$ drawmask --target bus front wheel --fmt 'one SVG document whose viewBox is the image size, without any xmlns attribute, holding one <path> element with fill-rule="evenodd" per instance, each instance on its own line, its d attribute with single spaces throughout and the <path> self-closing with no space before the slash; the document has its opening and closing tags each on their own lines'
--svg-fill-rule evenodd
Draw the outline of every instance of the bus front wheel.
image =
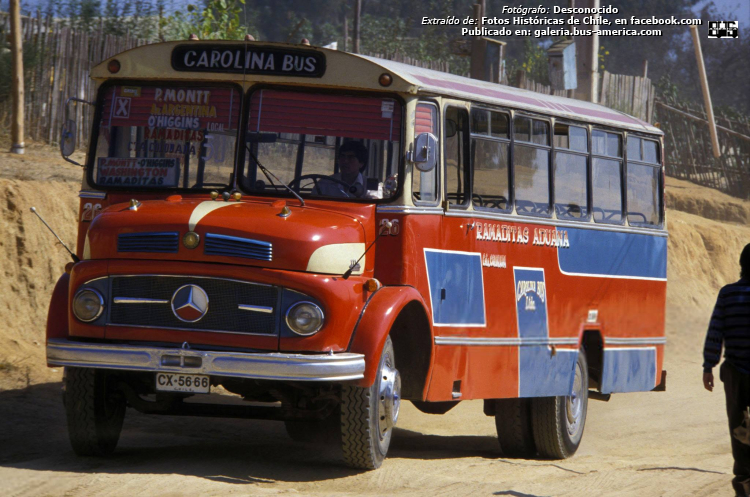
<svg viewBox="0 0 750 497">
<path fill-rule="evenodd" d="M 367 388 L 346 385 L 342 387 L 341 416 L 341 424 L 342 450 L 345 463 L 351 467 L 361 469 L 375 469 L 381 466 L 389 447 L 393 430 L 398 418 L 401 396 L 401 380 L 396 367 L 392 340 L 388 336 L 381 356 L 377 376 L 371 387 Z"/>
<path fill-rule="evenodd" d="M 580 349 L 575 367 L 575 373 L 572 391 L 570 396 L 536 398 L 532 400 L 532 413 L 533 435 L 537 451 L 541 457 L 556 459 L 562 459 L 570 457 L 577 451 L 581 441 L 586 420 L 589 380 L 585 351 Z"/>
<path fill-rule="evenodd" d="M 63 397 L 67 420 L 70 442 L 75 453 L 80 456 L 106 456 L 114 452 L 120 436 L 126 409 L 126 400 L 114 384 L 115 378 L 105 371 L 88 368 L 67 367 L 65 373 Z"/>
</svg>

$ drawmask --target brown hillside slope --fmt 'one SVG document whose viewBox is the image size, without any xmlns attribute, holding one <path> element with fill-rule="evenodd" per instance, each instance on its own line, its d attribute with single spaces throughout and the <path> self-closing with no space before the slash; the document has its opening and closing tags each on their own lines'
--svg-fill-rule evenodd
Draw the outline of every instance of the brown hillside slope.
<svg viewBox="0 0 750 497">
<path fill-rule="evenodd" d="M 718 289 L 725 284 L 738 280 L 739 274 L 738 258 L 743 246 L 750 242 L 750 202 L 740 200 L 717 191 L 668 177 L 666 197 L 668 211 L 667 218 L 669 234 L 668 257 L 667 353 L 674 358 L 688 358 L 692 361 L 699 361 L 705 331 Z"/>
<path fill-rule="evenodd" d="M 6 152 L 0 153 L 0 266 L 4 280 L 3 288 L 0 292 L 0 320 L 4 325 L 0 335 L 0 390 L 3 384 L 1 376 L 24 377 L 30 372 L 32 381 L 45 377 L 47 372 L 44 366 L 44 334 L 49 300 L 56 281 L 63 272 L 65 264 L 70 261 L 68 254 L 30 210 L 33 205 L 68 246 L 74 247 L 78 206 L 77 194 L 80 184 L 80 168 L 65 163 L 54 149 L 31 146 L 25 156 L 14 156 Z"/>
<path fill-rule="evenodd" d="M 48 377 L 43 360 L 44 331 L 48 302 L 55 283 L 69 259 L 64 250 L 28 209 L 34 205 L 67 244 L 74 245 L 80 175 L 80 169 L 61 160 L 56 149 L 32 146 L 24 157 L 12 156 L 6 152 L 0 153 L 0 190 L 4 199 L 0 204 L 0 258 L 5 284 L 0 294 L 0 318 L 6 325 L 0 335 L 0 388 L 3 384 L 2 378 L 25 376 L 28 367 L 33 382 Z M 713 190 L 669 178 L 667 184 L 668 225 L 670 231 L 669 246 L 667 327 L 668 355 L 698 361 L 705 326 L 719 286 L 737 279 L 737 258 L 742 246 L 750 241 L 750 202 L 742 201 Z"/>
</svg>

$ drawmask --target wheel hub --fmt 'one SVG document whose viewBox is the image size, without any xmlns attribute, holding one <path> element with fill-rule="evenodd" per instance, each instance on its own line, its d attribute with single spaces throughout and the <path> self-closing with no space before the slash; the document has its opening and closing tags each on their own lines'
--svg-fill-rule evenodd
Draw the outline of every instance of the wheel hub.
<svg viewBox="0 0 750 497">
<path fill-rule="evenodd" d="M 573 439 L 580 429 L 581 425 L 583 410 L 583 399 L 587 392 L 583 392 L 583 381 L 581 368 L 579 364 L 576 364 L 575 374 L 572 392 L 570 396 L 566 397 L 566 423 L 568 433 Z"/>
<path fill-rule="evenodd" d="M 379 400 L 379 427 L 381 439 L 395 426 L 399 414 L 401 398 L 400 392 L 401 388 L 401 379 L 397 370 L 393 368 L 386 362 L 381 369 Z"/>
</svg>

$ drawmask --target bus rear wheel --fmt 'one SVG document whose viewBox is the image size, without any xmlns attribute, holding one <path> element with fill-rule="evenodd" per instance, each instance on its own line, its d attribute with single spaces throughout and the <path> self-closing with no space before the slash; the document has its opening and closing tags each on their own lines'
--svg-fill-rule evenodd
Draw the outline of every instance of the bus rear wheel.
<svg viewBox="0 0 750 497">
<path fill-rule="evenodd" d="M 508 457 L 519 457 L 524 458 L 533 457 L 536 452 L 532 431 L 531 412 L 531 399 L 527 398 L 494 399 L 495 424 L 501 452 Z"/>
<path fill-rule="evenodd" d="M 589 382 L 587 361 L 585 351 L 580 349 L 575 367 L 575 373 L 572 391 L 570 396 L 565 396 L 538 398 L 532 400 L 532 414 L 533 436 L 538 453 L 542 457 L 554 459 L 564 459 L 572 456 L 578 450 L 583 434 L 586 420 Z"/>
<path fill-rule="evenodd" d="M 344 460 L 347 465 L 354 468 L 372 470 L 380 467 L 387 453 L 394 428 L 398 418 L 401 396 L 401 378 L 396 368 L 393 344 L 388 336 L 380 359 L 377 376 L 371 387 L 367 388 L 346 385 L 342 387 L 341 416 L 341 440 Z"/>
<path fill-rule="evenodd" d="M 88 368 L 67 367 L 65 373 L 63 398 L 65 407 L 70 441 L 74 452 L 80 456 L 105 456 L 113 453 L 119 440 L 125 414 L 126 406 L 125 398 L 113 384 L 114 377 L 105 371 Z"/>
</svg>

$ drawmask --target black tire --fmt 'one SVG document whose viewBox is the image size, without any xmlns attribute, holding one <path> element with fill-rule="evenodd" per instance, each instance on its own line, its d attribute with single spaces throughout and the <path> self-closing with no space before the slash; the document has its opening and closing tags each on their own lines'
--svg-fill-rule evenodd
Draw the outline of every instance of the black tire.
<svg viewBox="0 0 750 497">
<path fill-rule="evenodd" d="M 494 404 L 496 430 L 501 451 L 505 456 L 527 458 L 532 457 L 537 454 L 532 431 L 531 408 L 531 399 L 525 398 L 511 398 L 509 399 L 495 399 Z"/>
<path fill-rule="evenodd" d="M 579 352 L 576 367 L 573 391 L 570 396 L 565 396 L 538 398 L 533 399 L 532 406 L 533 435 L 537 450 L 541 457 L 553 459 L 564 459 L 572 456 L 578 450 L 584 431 L 587 409 L 589 379 L 587 362 L 584 349 Z"/>
<path fill-rule="evenodd" d="M 65 371 L 64 390 L 63 398 L 66 412 L 70 442 L 75 453 L 80 456 L 105 456 L 113 453 L 119 440 L 124 418 L 126 406 L 125 398 L 113 385 L 114 377 L 102 370 L 67 367 Z"/>
<path fill-rule="evenodd" d="M 382 351 L 378 369 L 379 373 L 371 387 L 367 388 L 346 385 L 342 387 L 341 418 L 341 440 L 344 462 L 352 468 L 372 470 L 380 467 L 387 453 L 400 406 L 400 378 L 396 369 L 393 346 L 389 336 Z M 385 402 L 392 402 L 389 412 Z M 391 416 L 391 425 L 388 425 L 388 416 Z M 388 385 L 392 385 L 391 392 L 387 391 Z"/>
</svg>

